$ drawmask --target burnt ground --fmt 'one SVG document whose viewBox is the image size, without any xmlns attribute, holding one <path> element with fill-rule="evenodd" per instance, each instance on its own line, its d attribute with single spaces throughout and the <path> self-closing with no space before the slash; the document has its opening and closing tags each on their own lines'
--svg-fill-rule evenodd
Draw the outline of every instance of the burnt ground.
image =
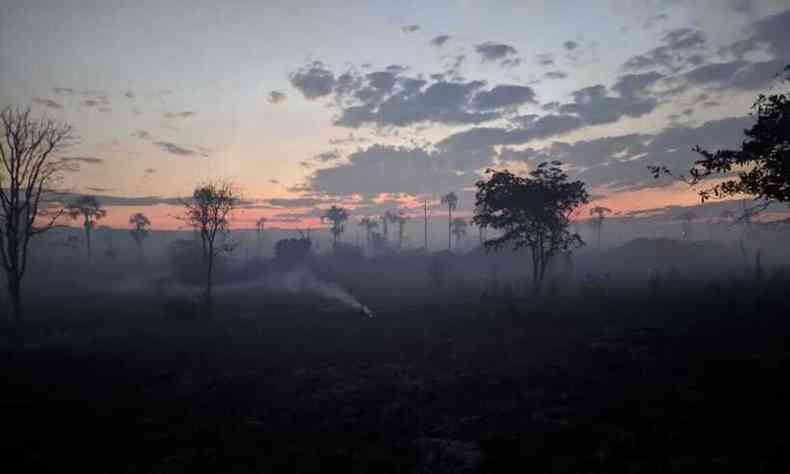
<svg viewBox="0 0 790 474">
<path fill-rule="evenodd" d="M 0 355 L 0 418 L 5 438 L 0 448 L 5 465 L 23 465 L 8 472 L 101 472 L 105 473 L 254 472 L 546 472 L 550 473 L 787 472 L 790 427 L 790 305 L 784 280 L 753 287 L 738 285 L 652 293 L 627 291 L 548 295 L 538 299 L 437 298 L 441 303 L 399 303 L 396 298 L 370 300 L 377 316 L 370 320 L 321 300 L 219 301 L 223 309 L 211 319 L 192 318 L 178 303 L 123 297 L 85 298 L 83 304 L 43 303 L 32 309 L 23 347 L 6 341 Z"/>
</svg>

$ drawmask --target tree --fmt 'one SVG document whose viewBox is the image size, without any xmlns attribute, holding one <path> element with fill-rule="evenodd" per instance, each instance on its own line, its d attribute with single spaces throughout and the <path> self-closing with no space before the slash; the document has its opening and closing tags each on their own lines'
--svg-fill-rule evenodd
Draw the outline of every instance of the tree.
<svg viewBox="0 0 790 474">
<path fill-rule="evenodd" d="M 224 252 L 233 251 L 234 244 L 228 240 L 228 236 L 231 214 L 238 205 L 239 199 L 230 183 L 224 182 L 210 182 L 199 186 L 195 189 L 191 199 L 181 201 L 185 209 L 182 219 L 198 231 L 200 236 L 203 260 L 206 266 L 205 283 L 205 300 L 210 310 L 212 302 L 212 282 L 215 257 Z M 223 240 L 217 241 L 218 235 Z"/>
<path fill-rule="evenodd" d="M 258 257 L 262 257 L 262 250 L 263 234 L 265 226 L 267 219 L 266 217 L 262 217 L 256 220 L 256 230 L 258 249 Z"/>
<path fill-rule="evenodd" d="M 365 228 L 366 234 L 366 242 L 369 246 L 371 242 L 371 234 L 374 229 L 378 227 L 378 222 L 374 219 L 366 216 L 361 219 L 358 225 Z"/>
<path fill-rule="evenodd" d="M 477 226 L 489 227 L 502 232 L 501 236 L 485 241 L 486 249 L 498 249 L 509 244 L 515 250 L 528 246 L 531 254 L 534 291 L 540 292 L 546 269 L 552 257 L 563 252 L 568 252 L 585 244 L 578 234 L 569 232 L 570 215 L 579 206 L 588 202 L 588 196 L 583 181 L 568 181 L 568 177 L 560 168 L 561 163 L 554 161 L 550 163 L 542 163 L 526 177 L 517 176 L 507 170 L 499 171 L 489 169 L 486 173 L 491 175 L 487 181 L 477 181 L 476 206 L 473 220 Z"/>
<path fill-rule="evenodd" d="M 31 238 L 47 231 L 53 227 L 63 211 L 48 199 L 48 195 L 59 180 L 62 171 L 68 167 L 65 161 L 55 158 L 55 154 L 64 150 L 72 143 L 72 129 L 70 125 L 45 118 L 34 119 L 29 108 L 15 108 L 7 107 L 0 112 L 0 188 L 0 262 L 5 273 L 14 321 L 19 325 L 24 321 L 21 294 L 22 283 L 27 268 L 29 243 Z"/>
<path fill-rule="evenodd" d="M 790 202 L 790 93 L 779 93 L 768 95 L 760 94 L 752 106 L 756 113 L 756 123 L 750 128 L 744 131 L 746 137 L 739 149 L 711 151 L 705 150 L 698 145 L 693 150 L 702 157 L 695 161 L 689 171 L 690 179 L 680 177 L 693 186 L 710 176 L 735 174 L 736 177 L 726 179 L 718 184 L 699 192 L 702 201 L 712 198 L 723 198 L 741 195 L 747 195 L 766 201 Z M 649 168 L 655 177 L 665 174 L 671 175 L 670 170 L 664 166 L 650 166 Z M 784 72 L 790 71 L 790 65 L 787 65 Z M 785 82 L 790 82 L 790 77 L 785 76 Z"/>
<path fill-rule="evenodd" d="M 139 213 L 132 214 L 129 219 L 129 224 L 135 227 L 129 231 L 131 236 L 135 242 L 138 248 L 138 261 L 142 264 L 143 258 L 143 243 L 150 233 L 147 229 L 151 224 L 150 220 L 143 213 Z"/>
<path fill-rule="evenodd" d="M 321 221 L 328 220 L 332 223 L 330 230 L 333 236 L 333 243 L 336 247 L 339 238 L 345 230 L 345 223 L 349 218 L 349 214 L 346 209 L 334 205 L 329 209 L 327 210 L 321 218 L 323 220 Z"/>
<path fill-rule="evenodd" d="M 69 203 L 66 207 L 66 211 L 72 220 L 83 218 L 83 227 L 85 235 L 85 242 L 88 261 L 91 261 L 91 238 L 92 232 L 95 227 L 97 222 L 106 216 L 107 210 L 103 209 L 97 199 L 93 196 L 85 195 L 87 196 L 80 196 L 75 202 Z"/>
<path fill-rule="evenodd" d="M 594 217 L 590 222 L 596 232 L 597 236 L 597 244 L 599 253 L 601 249 L 601 236 L 603 225 L 606 215 L 612 213 L 612 210 L 608 208 L 600 206 L 595 206 L 590 209 L 589 214 Z"/>
<path fill-rule="evenodd" d="M 398 239 L 398 248 L 402 249 L 403 245 L 405 226 L 406 223 L 410 218 L 404 214 L 403 211 L 397 211 L 396 213 L 392 213 L 391 216 L 392 221 L 397 225 Z"/>
<path fill-rule="evenodd" d="M 456 240 L 456 246 L 457 248 L 462 238 L 467 235 L 467 222 L 462 218 L 454 218 L 451 223 L 451 231 Z"/>
<path fill-rule="evenodd" d="M 450 250 L 452 246 L 452 240 L 451 242 L 452 232 L 452 212 L 456 209 L 458 201 L 458 196 L 453 192 L 451 192 L 441 197 L 441 203 L 448 205 L 448 250 Z"/>
</svg>

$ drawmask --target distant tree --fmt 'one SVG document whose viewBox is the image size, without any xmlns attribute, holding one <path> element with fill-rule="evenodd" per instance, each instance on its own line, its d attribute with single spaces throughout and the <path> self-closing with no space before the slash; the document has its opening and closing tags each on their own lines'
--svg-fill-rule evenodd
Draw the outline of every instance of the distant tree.
<svg viewBox="0 0 790 474">
<path fill-rule="evenodd" d="M 371 235 L 372 231 L 378 227 L 378 223 L 376 220 L 366 216 L 361 219 L 360 220 L 358 225 L 365 228 L 366 236 L 366 242 L 369 246 L 371 242 Z"/>
<path fill-rule="evenodd" d="M 477 225 L 502 231 L 501 236 L 485 241 L 486 249 L 498 249 L 509 244 L 515 250 L 528 246 L 531 253 L 534 291 L 540 292 L 546 269 L 552 257 L 585 244 L 578 234 L 568 232 L 570 215 L 577 207 L 588 202 L 588 196 L 583 181 L 568 181 L 568 177 L 560 168 L 561 163 L 555 161 L 550 163 L 542 163 L 526 177 L 517 176 L 508 171 L 486 170 L 490 177 L 487 181 L 477 181 L 476 206 L 473 220 Z"/>
<path fill-rule="evenodd" d="M 321 218 L 323 221 L 328 219 L 331 223 L 330 231 L 333 237 L 333 245 L 336 246 L 340 237 L 345 230 L 345 223 L 349 218 L 349 214 L 347 210 L 341 207 L 333 206 L 327 210 Z"/>
<path fill-rule="evenodd" d="M 195 189 L 191 198 L 182 201 L 184 212 L 182 219 L 189 225 L 196 229 L 200 236 L 203 260 L 206 266 L 205 283 L 205 302 L 210 310 L 212 303 L 212 292 L 214 261 L 216 256 L 224 252 L 231 252 L 235 246 L 228 238 L 231 214 L 238 205 L 239 199 L 230 183 L 222 182 L 211 182 L 199 186 Z M 217 241 L 218 235 L 222 240 Z"/>
<path fill-rule="evenodd" d="M 456 242 L 456 247 L 458 247 L 462 238 L 464 238 L 467 234 L 467 222 L 462 218 L 454 218 L 451 223 L 451 230 L 452 234 L 455 238 Z"/>
<path fill-rule="evenodd" d="M 258 250 L 258 257 L 262 257 L 262 250 L 263 236 L 265 225 L 267 221 L 267 217 L 262 217 L 256 220 L 256 230 Z"/>
<path fill-rule="evenodd" d="M 304 236 L 300 238 L 294 238 L 282 239 L 277 241 L 274 248 L 275 254 L 274 260 L 276 264 L 282 267 L 289 268 L 299 264 L 307 259 L 310 254 L 312 243 L 311 239 Z"/>
<path fill-rule="evenodd" d="M 685 241 L 691 239 L 693 230 L 691 222 L 698 217 L 696 213 L 692 211 L 687 211 L 677 216 L 681 221 L 682 237 Z"/>
<path fill-rule="evenodd" d="M 738 149 L 709 152 L 698 145 L 693 150 L 701 156 L 693 165 L 689 171 L 690 179 L 681 177 L 684 181 L 694 185 L 711 176 L 736 174 L 736 178 L 729 178 L 699 193 L 703 202 L 710 198 L 723 198 L 741 195 L 747 195 L 766 201 L 790 202 L 790 120 L 790 94 L 785 92 L 771 95 L 759 94 L 752 107 L 756 112 L 756 123 L 750 128 L 744 131 L 746 138 Z M 673 174 L 666 166 L 650 166 L 649 168 L 655 177 L 665 174 Z M 790 64 L 784 68 L 785 74 L 790 70 Z M 784 76 L 784 82 L 790 81 L 790 77 Z"/>
<path fill-rule="evenodd" d="M 139 213 L 132 214 L 129 219 L 129 224 L 134 227 L 129 231 L 131 236 L 135 242 L 138 248 L 138 262 L 143 263 L 143 246 L 144 240 L 148 237 L 149 233 L 147 229 L 151 224 L 150 220 L 143 213 Z"/>
<path fill-rule="evenodd" d="M 86 195 L 78 198 L 75 202 L 69 203 L 66 207 L 66 212 L 72 220 L 76 220 L 82 218 L 83 222 L 83 228 L 85 235 L 85 241 L 87 257 L 90 262 L 91 256 L 91 238 L 92 232 L 95 227 L 97 222 L 106 216 L 107 211 L 102 208 L 95 196 Z"/>
<path fill-rule="evenodd" d="M 30 108 L 17 108 L 7 107 L 0 112 L 0 259 L 5 275 L 14 320 L 19 326 L 23 321 L 23 311 L 21 294 L 22 282 L 27 270 L 29 242 L 31 238 L 51 229 L 64 211 L 47 198 L 68 165 L 54 156 L 69 146 L 72 138 L 72 126 L 44 118 L 36 119 L 31 116 Z"/>
<path fill-rule="evenodd" d="M 448 250 L 452 249 L 452 212 L 457 208 L 458 200 L 458 196 L 453 192 L 451 192 L 441 197 L 441 203 L 447 205 L 448 209 Z"/>
<path fill-rule="evenodd" d="M 484 245 L 484 243 L 487 237 L 487 228 L 484 226 L 477 226 L 478 232 L 478 236 L 480 245 Z"/>
<path fill-rule="evenodd" d="M 596 232 L 597 238 L 597 246 L 599 253 L 601 249 L 601 234 L 605 219 L 607 214 L 611 214 L 612 210 L 608 208 L 600 206 L 595 206 L 590 209 L 589 214 L 593 217 L 590 222 Z"/>
<path fill-rule="evenodd" d="M 409 219 L 409 217 L 405 215 L 403 211 L 391 211 L 387 213 L 387 215 L 389 220 L 397 226 L 398 242 L 398 248 L 402 249 L 403 245 L 405 226 L 406 223 Z"/>
</svg>

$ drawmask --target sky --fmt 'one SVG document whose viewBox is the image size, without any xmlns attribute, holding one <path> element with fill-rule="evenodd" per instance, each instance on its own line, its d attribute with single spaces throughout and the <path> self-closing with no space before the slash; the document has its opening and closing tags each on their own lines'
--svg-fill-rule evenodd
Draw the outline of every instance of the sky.
<svg viewBox="0 0 790 474">
<path fill-rule="evenodd" d="M 459 214 L 468 216 L 474 206 L 474 185 L 489 167 L 526 172 L 542 161 L 562 160 L 571 178 L 585 180 L 595 203 L 623 212 L 699 203 L 696 191 L 672 180 L 653 180 L 646 165 L 663 164 L 674 170 L 688 169 L 696 143 L 713 149 L 737 146 L 751 121 L 748 113 L 756 94 L 780 87 L 776 76 L 790 60 L 790 0 L 446 1 L 223 1 L 148 0 L 6 0 L 0 4 L 0 105 L 30 105 L 36 113 L 72 123 L 80 142 L 63 154 L 80 168 L 65 175 L 62 185 L 69 193 L 97 195 L 109 212 L 103 224 L 126 228 L 129 214 L 144 211 L 158 229 L 178 228 L 176 198 L 190 195 L 197 184 L 216 179 L 231 181 L 244 199 L 244 208 L 235 214 L 237 227 L 251 226 L 258 217 L 268 217 L 269 225 L 290 228 L 319 225 L 322 210 L 336 203 L 351 209 L 354 220 L 398 207 L 414 213 L 425 196 L 438 216 L 439 195 L 454 190 L 460 197 Z"/>
</svg>

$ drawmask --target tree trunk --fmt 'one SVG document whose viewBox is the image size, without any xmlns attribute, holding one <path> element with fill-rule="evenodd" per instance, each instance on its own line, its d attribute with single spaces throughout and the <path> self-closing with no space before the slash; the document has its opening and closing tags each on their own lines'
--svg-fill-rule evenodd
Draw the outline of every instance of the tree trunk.
<svg viewBox="0 0 790 474">
<path fill-rule="evenodd" d="M 86 221 L 85 225 L 86 245 L 87 257 L 89 263 L 91 260 L 91 232 L 90 223 Z"/>
<path fill-rule="evenodd" d="M 12 274 L 8 275 L 8 290 L 11 301 L 12 311 L 14 322 L 17 327 L 21 327 L 23 322 L 23 310 L 21 300 L 21 282 L 19 276 Z"/>
<path fill-rule="evenodd" d="M 207 274 L 206 289 L 206 301 L 207 309 L 210 315 L 212 307 L 212 289 L 213 267 L 214 256 L 213 247 L 213 242 L 209 242 L 208 249 L 208 256 L 207 254 L 208 262 Z"/>
<path fill-rule="evenodd" d="M 452 239 L 451 241 L 452 235 L 451 229 L 452 227 L 452 211 L 450 207 L 448 207 L 448 250 L 452 250 Z"/>
<path fill-rule="evenodd" d="M 424 245 L 425 251 L 427 254 L 428 250 L 428 231 L 427 210 L 427 198 L 424 202 Z"/>
</svg>

